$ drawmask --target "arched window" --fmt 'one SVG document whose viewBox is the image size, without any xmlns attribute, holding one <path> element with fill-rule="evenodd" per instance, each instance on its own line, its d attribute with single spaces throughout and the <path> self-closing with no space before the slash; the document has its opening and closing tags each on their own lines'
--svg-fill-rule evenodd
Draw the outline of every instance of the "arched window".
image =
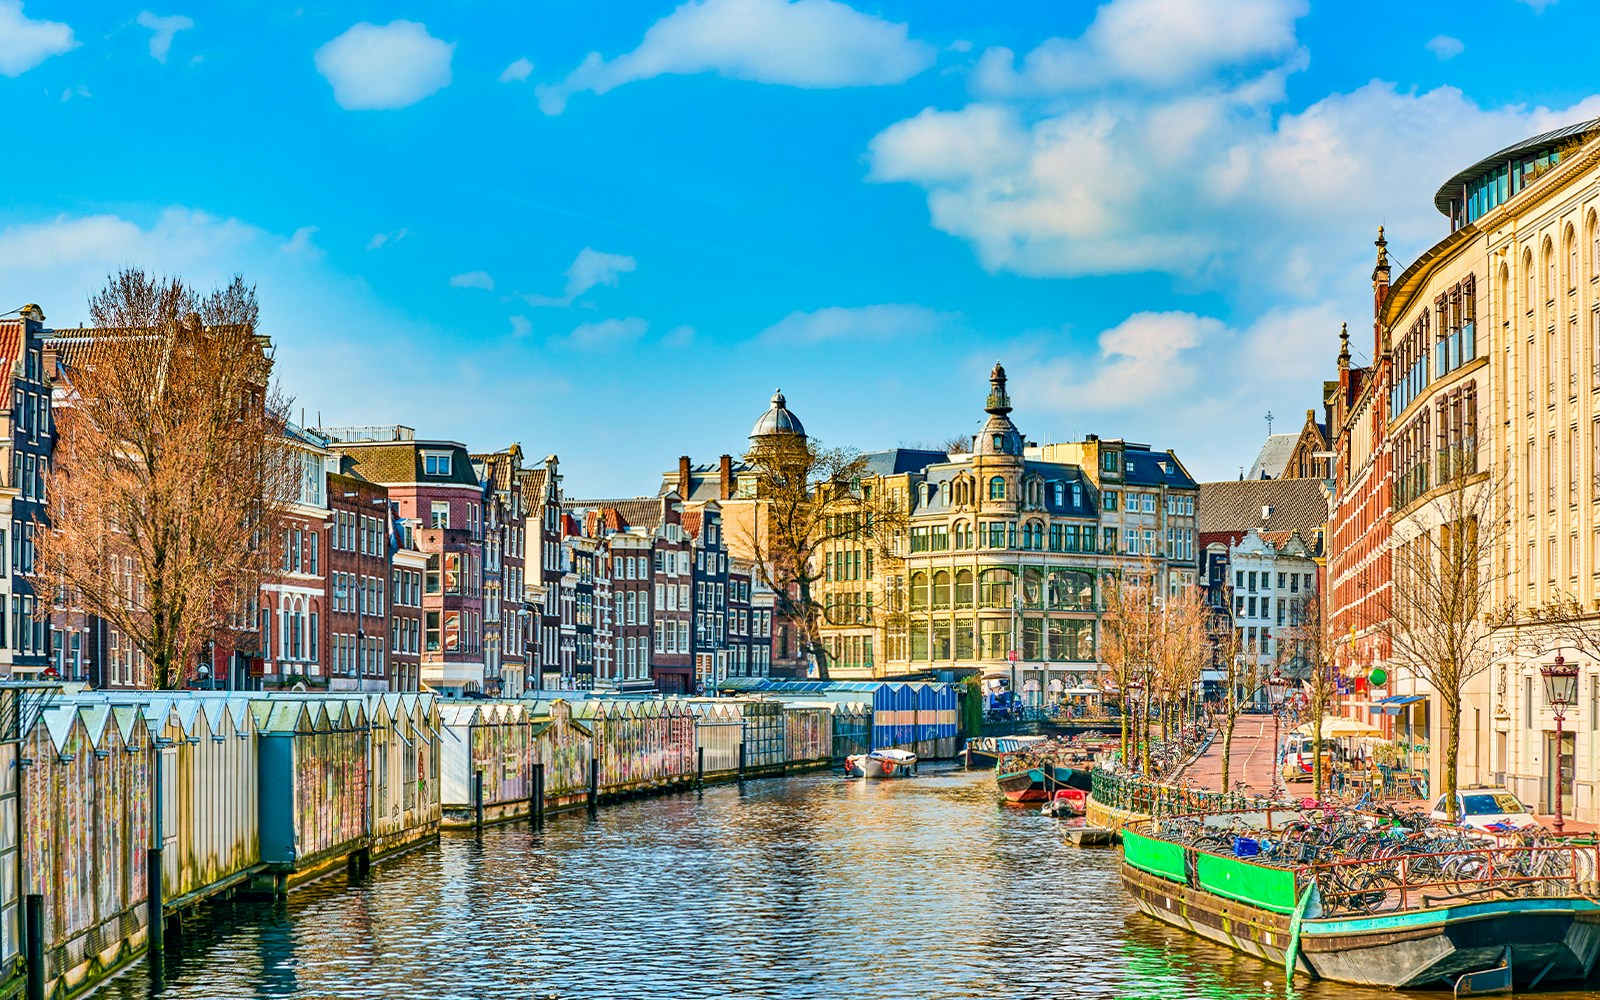
<svg viewBox="0 0 1600 1000">
<path fill-rule="evenodd" d="M 940 484 L 940 493 L 942 502 L 948 505 L 951 499 L 951 486 L 949 480 Z"/>
<path fill-rule="evenodd" d="M 928 605 L 929 596 L 928 591 L 928 576 L 926 572 L 919 571 L 912 574 L 910 581 L 910 609 L 915 610 L 925 610 Z"/>
<path fill-rule="evenodd" d="M 973 571 L 965 569 L 957 570 L 955 575 L 954 598 L 954 607 L 958 609 L 969 609 L 973 607 L 974 598 L 973 583 Z"/>
<path fill-rule="evenodd" d="M 940 570 L 933 573 L 932 594 L 932 608 L 937 609 L 948 609 L 951 605 L 951 576 L 948 571 Z"/>
<path fill-rule="evenodd" d="M 1056 481 L 1052 484 L 1053 498 L 1053 502 L 1057 507 L 1064 505 L 1064 484 L 1060 481 Z"/>
<path fill-rule="evenodd" d="M 989 481 L 989 500 L 1004 500 L 1006 497 L 1006 483 L 1004 478 L 1000 476 L 994 476 Z"/>
<path fill-rule="evenodd" d="M 1025 606 L 1029 608 L 1040 608 L 1044 606 L 1045 590 L 1045 578 L 1042 570 L 1035 568 L 1024 569 L 1023 578 L 1023 597 Z"/>
<path fill-rule="evenodd" d="M 1015 588 L 1015 575 L 1012 570 L 1004 568 L 991 568 L 983 571 L 980 580 L 980 597 L 983 608 L 1011 609 Z"/>
<path fill-rule="evenodd" d="M 1591 255 L 1589 263 L 1589 272 L 1591 277 L 1600 277 L 1600 221 L 1595 214 L 1591 213 L 1588 220 L 1588 237 L 1591 248 Z"/>
<path fill-rule="evenodd" d="M 953 549 L 968 549 L 972 547 L 972 530 L 969 523 L 962 521 L 957 521 L 951 528 L 952 544 Z"/>
<path fill-rule="evenodd" d="M 1532 313 L 1537 297 L 1536 283 L 1537 279 L 1532 252 L 1528 250 L 1523 257 L 1523 269 L 1525 277 L 1526 293 L 1526 299 L 1522 305 L 1525 312 Z"/>
<path fill-rule="evenodd" d="M 1574 229 L 1569 224 L 1565 236 L 1565 247 L 1567 262 L 1566 286 L 1569 291 L 1575 291 L 1577 286 L 1579 273 L 1578 246 Z"/>
<path fill-rule="evenodd" d="M 1547 239 L 1544 245 L 1543 252 L 1545 276 L 1545 298 L 1553 300 L 1556 294 L 1557 288 L 1556 261 L 1554 247 L 1551 241 Z"/>
</svg>

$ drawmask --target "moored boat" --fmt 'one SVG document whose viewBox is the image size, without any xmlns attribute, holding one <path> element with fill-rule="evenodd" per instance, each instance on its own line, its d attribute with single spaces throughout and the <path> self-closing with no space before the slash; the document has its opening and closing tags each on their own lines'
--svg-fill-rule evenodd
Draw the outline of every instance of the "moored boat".
<svg viewBox="0 0 1600 1000">
<path fill-rule="evenodd" d="M 1397 988 L 1454 986 L 1464 978 L 1504 969 L 1514 987 L 1580 981 L 1592 974 L 1600 948 L 1600 900 L 1592 896 L 1593 853 L 1568 847 L 1494 848 L 1471 852 L 1471 866 L 1450 862 L 1446 856 L 1419 855 L 1406 859 L 1411 876 L 1396 858 L 1375 858 L 1282 866 L 1214 852 L 1156 836 L 1148 828 L 1124 830 L 1122 880 L 1139 909 L 1148 916 L 1277 965 L 1321 979 L 1357 985 Z M 1417 881 L 1416 871 L 1449 873 Z M 1510 874 L 1523 871 L 1542 873 L 1527 877 Z"/>
<path fill-rule="evenodd" d="M 1069 788 L 1087 792 L 1093 788 L 1087 769 L 1051 762 L 1044 762 L 1009 769 L 1004 760 L 996 772 L 996 784 L 1007 801 L 1014 803 L 1047 802 L 1059 790 Z"/>
<path fill-rule="evenodd" d="M 848 756 L 845 761 L 845 776 L 850 777 L 877 778 L 899 778 L 913 776 L 918 759 L 915 753 L 891 748 L 874 750 L 869 753 Z"/>
</svg>

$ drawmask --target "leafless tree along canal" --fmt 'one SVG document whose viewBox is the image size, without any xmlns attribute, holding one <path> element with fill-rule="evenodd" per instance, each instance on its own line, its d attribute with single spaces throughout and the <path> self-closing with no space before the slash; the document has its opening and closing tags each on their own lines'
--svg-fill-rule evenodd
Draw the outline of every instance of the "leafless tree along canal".
<svg viewBox="0 0 1600 1000">
<path fill-rule="evenodd" d="M 480 840 L 452 839 L 376 867 L 359 885 L 335 877 L 294 894 L 287 903 L 242 903 L 212 907 L 170 951 L 163 985 L 155 986 L 143 966 L 108 985 L 103 995 L 121 998 L 339 997 L 420 1000 L 509 996 L 585 1000 L 660 998 L 1111 998 L 1115 1000 L 1299 997 L 1309 1000 L 1391 1000 L 1399 995 L 1303 981 L 1286 994 L 1283 970 L 1198 941 L 1134 913 L 1117 881 L 1117 852 L 1066 847 L 1054 821 L 1027 810 L 999 806 L 988 773 L 927 769 L 915 781 L 861 782 L 820 774 L 709 788 L 704 793 L 619 804 L 591 819 L 581 813 L 552 817 L 541 833 L 519 824 L 490 830 Z M 1545 1000 L 1573 1000 L 1593 993 L 1545 994 Z"/>
</svg>

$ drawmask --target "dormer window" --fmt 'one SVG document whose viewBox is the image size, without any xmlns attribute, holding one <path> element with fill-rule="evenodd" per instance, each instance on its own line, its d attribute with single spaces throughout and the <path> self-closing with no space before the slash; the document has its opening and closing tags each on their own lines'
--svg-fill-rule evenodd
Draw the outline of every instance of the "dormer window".
<svg viewBox="0 0 1600 1000">
<path fill-rule="evenodd" d="M 448 452 L 423 452 L 424 474 L 430 476 L 449 477 L 452 472 L 451 461 L 452 455 Z"/>
<path fill-rule="evenodd" d="M 1062 483 L 1058 481 L 1054 483 L 1052 488 L 1054 505 L 1059 507 L 1063 505 L 1064 495 L 1064 488 Z"/>
<path fill-rule="evenodd" d="M 994 450 L 998 452 L 1004 450 L 1003 435 L 999 434 L 994 434 L 992 440 Z"/>
</svg>

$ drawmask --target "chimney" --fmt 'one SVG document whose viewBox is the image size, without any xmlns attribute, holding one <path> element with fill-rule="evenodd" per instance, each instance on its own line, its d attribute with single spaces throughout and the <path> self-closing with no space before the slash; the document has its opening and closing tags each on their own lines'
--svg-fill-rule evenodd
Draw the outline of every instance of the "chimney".
<svg viewBox="0 0 1600 1000">
<path fill-rule="evenodd" d="M 1264 523 L 1270 520 L 1274 512 L 1274 507 L 1268 503 L 1261 506 L 1261 517 Z"/>
<path fill-rule="evenodd" d="M 730 455 L 724 454 L 719 457 L 719 498 L 723 500 L 731 499 L 733 492 L 732 460 Z"/>
<path fill-rule="evenodd" d="M 683 498 L 687 499 L 690 494 L 690 475 L 691 465 L 689 456 L 680 456 L 678 470 L 677 493 Z"/>
</svg>

